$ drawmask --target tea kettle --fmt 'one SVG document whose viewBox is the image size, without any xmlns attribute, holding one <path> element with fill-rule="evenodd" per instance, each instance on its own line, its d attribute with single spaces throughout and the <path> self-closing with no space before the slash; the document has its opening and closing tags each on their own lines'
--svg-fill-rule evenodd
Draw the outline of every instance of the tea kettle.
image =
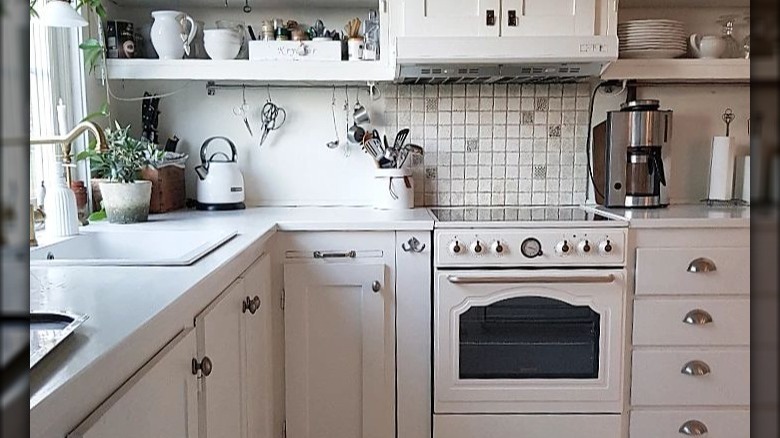
<svg viewBox="0 0 780 438">
<path fill-rule="evenodd" d="M 237 161 L 237 153 L 235 145 L 230 139 L 220 136 L 216 136 L 205 140 L 200 150 L 201 164 L 194 169 L 198 177 L 197 186 L 197 199 L 196 208 L 200 210 L 232 210 L 245 208 L 244 180 Z M 215 152 L 207 158 L 206 153 L 208 146 L 215 140 L 222 140 L 230 146 L 231 157 L 224 152 Z"/>
</svg>

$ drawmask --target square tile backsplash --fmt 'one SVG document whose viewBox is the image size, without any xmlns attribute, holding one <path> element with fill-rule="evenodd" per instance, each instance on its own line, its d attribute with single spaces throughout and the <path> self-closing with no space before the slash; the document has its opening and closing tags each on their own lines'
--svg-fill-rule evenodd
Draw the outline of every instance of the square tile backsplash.
<svg viewBox="0 0 780 438">
<path fill-rule="evenodd" d="M 425 148 L 424 157 L 412 161 L 416 205 L 433 206 L 479 206 L 573 204 L 585 202 L 587 170 L 586 151 L 587 119 L 591 84 L 511 85 L 387 85 L 382 90 L 386 110 L 385 115 L 387 133 L 394 133 L 400 128 L 407 127 L 411 129 L 409 141 Z"/>
</svg>

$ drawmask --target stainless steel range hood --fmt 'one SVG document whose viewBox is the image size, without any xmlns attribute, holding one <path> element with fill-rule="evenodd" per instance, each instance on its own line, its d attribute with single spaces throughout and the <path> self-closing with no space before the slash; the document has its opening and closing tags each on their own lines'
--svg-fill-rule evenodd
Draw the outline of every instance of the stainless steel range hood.
<svg viewBox="0 0 780 438">
<path fill-rule="evenodd" d="M 474 83 L 515 84 L 540 83 L 567 83 L 587 81 L 601 74 L 602 64 L 598 63 L 526 63 L 528 64 L 490 65 L 456 64 L 426 64 L 400 65 L 396 82 L 407 84 L 470 84 Z"/>
</svg>

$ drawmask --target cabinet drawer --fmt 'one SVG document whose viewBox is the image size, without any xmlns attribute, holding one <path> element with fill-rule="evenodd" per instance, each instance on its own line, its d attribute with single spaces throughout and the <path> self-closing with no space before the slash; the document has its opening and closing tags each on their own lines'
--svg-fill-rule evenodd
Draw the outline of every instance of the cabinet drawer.
<svg viewBox="0 0 780 438">
<path fill-rule="evenodd" d="M 621 415 L 434 415 L 434 438 L 514 438 L 518 437 L 529 438 L 571 437 L 582 438 L 618 438 L 621 434 Z"/>
<path fill-rule="evenodd" d="M 678 295 L 683 294 L 749 294 L 750 259 L 749 248 L 637 248 L 636 273 L 636 294 Z"/>
<path fill-rule="evenodd" d="M 712 345 L 746 346 L 750 344 L 750 298 L 733 298 L 723 299 L 702 297 L 691 299 L 639 299 L 635 301 L 633 335 L 633 345 L 705 346 Z"/>
<path fill-rule="evenodd" d="M 657 406 L 662 405 L 685 406 L 692 405 L 711 406 L 734 405 L 750 405 L 750 358 L 748 349 L 723 349 L 714 350 L 679 350 L 675 351 L 635 350 L 633 354 L 632 373 L 632 406 Z M 688 375 L 682 371 L 688 365 L 695 372 L 705 366 L 708 370 L 704 375 Z"/>
<path fill-rule="evenodd" d="M 636 410 L 631 412 L 630 421 L 630 438 L 679 438 L 686 435 L 679 430 L 687 425 L 689 430 L 697 428 L 702 431 L 706 427 L 706 438 L 750 438 L 750 410 L 730 411 L 646 411 Z"/>
</svg>

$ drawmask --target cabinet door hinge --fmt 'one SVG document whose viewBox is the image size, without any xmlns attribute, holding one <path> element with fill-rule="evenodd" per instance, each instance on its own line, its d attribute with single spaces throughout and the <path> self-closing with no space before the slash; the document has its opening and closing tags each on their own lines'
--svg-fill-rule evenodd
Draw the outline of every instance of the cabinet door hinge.
<svg viewBox="0 0 780 438">
<path fill-rule="evenodd" d="M 286 294 L 285 289 L 282 289 L 281 293 L 280 306 L 283 311 L 285 308 L 285 296 Z"/>
</svg>

